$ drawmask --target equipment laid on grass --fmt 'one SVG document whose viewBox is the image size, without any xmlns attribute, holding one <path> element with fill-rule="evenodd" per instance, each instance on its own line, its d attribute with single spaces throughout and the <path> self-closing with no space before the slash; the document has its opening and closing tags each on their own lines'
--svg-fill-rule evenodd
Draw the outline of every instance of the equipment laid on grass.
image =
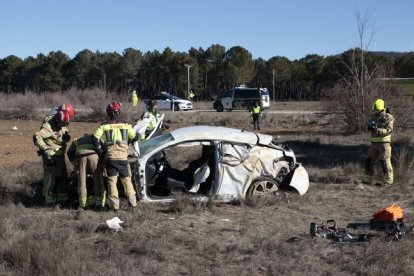
<svg viewBox="0 0 414 276">
<path fill-rule="evenodd" d="M 318 223 L 312 222 L 310 225 L 310 237 L 321 237 L 333 240 L 335 242 L 368 242 L 372 237 L 379 236 L 378 234 L 374 234 L 367 231 L 382 231 L 386 233 L 386 241 L 400 241 L 408 232 L 412 230 L 413 226 L 405 222 L 403 218 L 403 209 L 397 205 L 391 205 L 381 209 L 373 215 L 373 219 L 371 219 L 369 223 L 351 223 L 346 226 L 349 228 L 360 230 L 364 230 L 364 233 L 354 234 L 350 233 L 344 228 L 338 228 L 334 219 L 329 220 L 325 223 Z"/>
<path fill-rule="evenodd" d="M 366 242 L 370 240 L 374 235 L 366 234 L 354 234 L 350 233 L 344 228 L 338 228 L 336 224 L 335 220 L 331 219 L 324 223 L 318 223 L 312 222 L 310 225 L 310 233 L 311 237 L 321 237 L 333 240 L 335 242 L 341 242 L 339 243 L 348 242 Z"/>
</svg>

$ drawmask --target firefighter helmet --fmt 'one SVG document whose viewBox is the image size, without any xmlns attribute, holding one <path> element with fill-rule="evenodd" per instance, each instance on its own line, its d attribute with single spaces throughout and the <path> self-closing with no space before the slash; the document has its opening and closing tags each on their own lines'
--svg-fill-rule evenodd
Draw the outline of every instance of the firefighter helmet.
<svg viewBox="0 0 414 276">
<path fill-rule="evenodd" d="M 70 117 L 69 113 L 66 111 L 58 111 L 54 116 L 54 117 L 58 123 L 62 123 L 65 126 L 69 125 Z"/>
<path fill-rule="evenodd" d="M 58 111 L 64 111 L 68 112 L 70 119 L 72 119 L 75 115 L 75 110 L 71 104 L 69 103 L 64 103 L 66 104 L 62 104 L 59 108 Z"/>
<path fill-rule="evenodd" d="M 121 111 L 121 107 L 120 103 L 116 102 L 111 102 L 111 103 L 107 105 L 106 110 L 106 111 L 108 114 L 112 113 L 116 113 Z"/>
<path fill-rule="evenodd" d="M 372 109 L 374 111 L 381 111 L 385 109 L 385 102 L 381 99 L 376 99 L 373 104 Z"/>
</svg>

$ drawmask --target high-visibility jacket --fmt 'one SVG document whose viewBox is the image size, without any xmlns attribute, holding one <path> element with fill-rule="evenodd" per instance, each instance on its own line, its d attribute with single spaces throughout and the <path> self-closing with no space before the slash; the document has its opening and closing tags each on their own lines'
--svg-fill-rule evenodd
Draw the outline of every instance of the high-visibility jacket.
<svg viewBox="0 0 414 276">
<path fill-rule="evenodd" d="M 131 125 L 127 123 L 121 122 L 106 122 L 97 127 L 93 134 L 93 136 L 103 144 L 106 158 L 112 160 L 127 160 L 128 154 L 128 144 L 136 140 L 136 134 L 133 130 Z"/>
<path fill-rule="evenodd" d="M 92 135 L 85 135 L 85 136 L 75 139 L 69 148 L 67 152 L 67 154 L 71 162 L 77 157 L 81 157 L 86 156 L 93 154 L 96 154 L 93 142 L 92 141 Z"/>
<path fill-rule="evenodd" d="M 261 109 L 259 105 L 257 106 L 253 106 L 252 108 L 252 112 L 251 110 L 252 114 L 260 114 L 261 113 Z"/>
<path fill-rule="evenodd" d="M 154 129 L 157 125 L 161 117 L 161 114 L 158 112 L 157 111 L 153 112 L 149 110 L 148 110 L 142 115 L 142 119 L 145 118 L 149 118 L 150 120 L 150 121 L 146 129 L 148 131 L 150 131 Z"/>
<path fill-rule="evenodd" d="M 132 107 L 133 105 L 134 107 L 138 105 L 138 97 L 135 91 L 133 91 L 132 94 L 131 99 L 132 103 Z"/>
<path fill-rule="evenodd" d="M 375 122 L 377 126 L 376 130 L 371 131 L 371 142 L 376 143 L 387 143 L 391 142 L 391 134 L 393 130 L 394 119 L 392 115 L 384 110 L 385 111 L 383 111 L 379 113 L 374 113 L 373 117 L 370 119 Z"/>
<path fill-rule="evenodd" d="M 33 141 L 36 146 L 41 150 L 49 153 L 50 157 L 57 156 L 64 156 L 65 153 L 66 143 L 63 138 L 64 133 L 68 132 L 68 129 L 66 127 L 58 128 L 57 124 L 51 119 L 42 124 L 40 130 L 36 132 L 33 136 Z"/>
</svg>

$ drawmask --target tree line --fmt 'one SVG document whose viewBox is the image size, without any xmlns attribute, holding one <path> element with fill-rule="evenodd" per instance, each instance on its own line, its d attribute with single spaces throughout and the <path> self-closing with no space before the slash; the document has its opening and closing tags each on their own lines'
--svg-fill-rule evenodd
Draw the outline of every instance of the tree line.
<svg viewBox="0 0 414 276">
<path fill-rule="evenodd" d="M 205 49 L 192 48 L 187 52 L 175 52 L 168 48 L 161 52 L 156 50 L 143 53 L 137 49 L 127 48 L 121 54 L 114 52 L 93 52 L 86 49 L 78 53 L 72 59 L 60 50 L 23 59 L 13 55 L 0 59 L 0 93 L 18 93 L 29 91 L 40 93 L 63 91 L 75 88 L 81 90 L 97 87 L 110 92 L 124 93 L 136 88 L 140 97 L 149 97 L 167 91 L 180 97 L 185 97 L 189 87 L 194 91 L 198 100 L 210 100 L 236 85 L 243 84 L 250 87 L 268 87 L 272 99 L 279 100 L 317 100 L 322 97 L 341 80 L 352 79 L 353 70 L 348 69 L 353 66 L 355 53 L 362 50 L 359 48 L 351 49 L 340 54 L 326 57 L 315 54 L 310 54 L 301 59 L 293 60 L 278 55 L 267 60 L 261 58 L 253 59 L 252 54 L 245 48 L 238 46 L 228 49 L 216 43 Z M 414 77 L 414 52 L 395 55 L 377 52 L 365 52 L 364 66 L 370 71 L 376 72 L 375 78 Z"/>
</svg>

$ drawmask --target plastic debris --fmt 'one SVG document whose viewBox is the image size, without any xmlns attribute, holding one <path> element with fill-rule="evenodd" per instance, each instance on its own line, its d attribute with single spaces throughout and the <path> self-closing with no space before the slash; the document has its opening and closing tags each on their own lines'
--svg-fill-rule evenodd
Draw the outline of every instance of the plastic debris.
<svg viewBox="0 0 414 276">
<path fill-rule="evenodd" d="M 11 130 L 16 131 L 19 129 L 15 126 L 14 125 L 11 129 Z"/>
<path fill-rule="evenodd" d="M 122 227 L 120 224 L 124 222 L 120 220 L 119 217 L 115 217 L 109 220 L 106 220 L 106 223 L 107 227 L 116 231 L 118 231 L 123 228 Z"/>
</svg>

